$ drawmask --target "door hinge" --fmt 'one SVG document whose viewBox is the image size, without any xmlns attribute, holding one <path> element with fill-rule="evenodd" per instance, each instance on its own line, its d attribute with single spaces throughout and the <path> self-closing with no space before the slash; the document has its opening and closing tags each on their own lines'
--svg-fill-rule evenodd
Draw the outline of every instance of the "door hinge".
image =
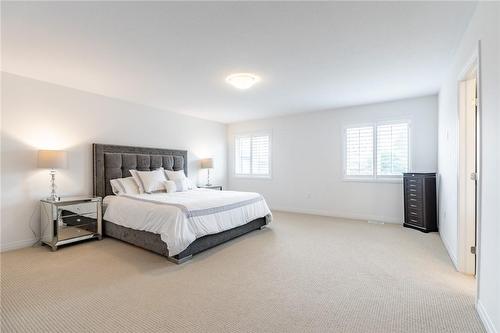
<svg viewBox="0 0 500 333">
<path fill-rule="evenodd" d="M 477 107 L 478 105 L 478 98 L 476 97 L 472 99 L 472 105 L 473 107 Z"/>
<path fill-rule="evenodd" d="M 470 180 L 477 181 L 478 179 L 478 174 L 476 172 L 472 172 L 470 175 Z"/>
<path fill-rule="evenodd" d="M 471 246 L 470 250 L 472 255 L 473 253 L 475 256 L 476 252 L 476 247 L 475 246 Z"/>
</svg>

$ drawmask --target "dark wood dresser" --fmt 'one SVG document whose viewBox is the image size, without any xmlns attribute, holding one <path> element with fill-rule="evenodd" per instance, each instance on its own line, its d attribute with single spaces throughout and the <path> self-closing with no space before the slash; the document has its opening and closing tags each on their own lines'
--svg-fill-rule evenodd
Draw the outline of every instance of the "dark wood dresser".
<svg viewBox="0 0 500 333">
<path fill-rule="evenodd" d="M 404 173 L 403 179 L 404 189 L 404 215 L 405 220 L 403 225 L 406 227 L 413 228 L 425 232 L 438 231 L 437 216 L 436 174 L 437 173 Z"/>
</svg>

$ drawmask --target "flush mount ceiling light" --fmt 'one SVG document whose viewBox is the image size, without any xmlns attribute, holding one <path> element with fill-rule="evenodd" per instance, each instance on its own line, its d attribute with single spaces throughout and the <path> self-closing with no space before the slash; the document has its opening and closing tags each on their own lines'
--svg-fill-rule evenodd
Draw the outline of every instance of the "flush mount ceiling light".
<svg viewBox="0 0 500 333">
<path fill-rule="evenodd" d="M 226 82 L 237 88 L 242 90 L 247 89 L 251 87 L 261 79 L 256 75 L 249 73 L 236 73 L 230 75 L 226 78 Z"/>
</svg>

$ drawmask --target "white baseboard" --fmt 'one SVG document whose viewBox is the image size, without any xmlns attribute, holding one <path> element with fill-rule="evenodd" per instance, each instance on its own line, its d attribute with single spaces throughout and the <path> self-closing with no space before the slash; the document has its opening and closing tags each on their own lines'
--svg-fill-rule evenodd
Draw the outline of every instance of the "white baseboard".
<svg viewBox="0 0 500 333">
<path fill-rule="evenodd" d="M 23 248 L 32 246 L 38 240 L 33 238 L 33 239 L 24 240 L 16 241 L 5 243 L 0 244 L 0 252 L 4 252 Z"/>
<path fill-rule="evenodd" d="M 452 250 L 451 252 L 451 247 L 449 241 L 445 238 L 441 232 L 439 233 L 440 237 L 445 247 L 454 266 L 457 271 L 459 271 L 458 259 L 457 259 L 456 255 Z"/>
<path fill-rule="evenodd" d="M 348 219 L 357 220 L 375 221 L 380 222 L 395 224 L 402 224 L 402 221 L 398 219 L 393 217 L 379 216 L 372 215 L 356 214 L 337 212 L 328 211 L 322 210 L 308 209 L 274 206 L 270 209 L 274 211 L 279 211 L 295 213 L 314 215 L 333 217 Z"/>
<path fill-rule="evenodd" d="M 483 324 L 487 332 L 488 333 L 500 333 L 496 329 L 493 323 L 493 322 L 480 301 L 478 301 L 476 305 L 476 309 Z"/>
</svg>

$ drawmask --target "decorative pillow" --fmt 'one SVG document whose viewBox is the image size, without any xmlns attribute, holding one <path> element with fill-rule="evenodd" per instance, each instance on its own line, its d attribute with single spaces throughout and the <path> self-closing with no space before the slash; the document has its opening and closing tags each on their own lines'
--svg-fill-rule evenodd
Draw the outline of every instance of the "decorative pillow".
<svg viewBox="0 0 500 333">
<path fill-rule="evenodd" d="M 168 180 L 164 182 L 165 190 L 166 188 L 167 193 L 180 192 L 186 191 L 190 188 L 188 188 L 187 177 L 186 179 L 180 180 L 181 179 L 173 180 Z"/>
<path fill-rule="evenodd" d="M 130 170 L 131 173 L 139 188 L 140 193 L 151 193 L 156 192 L 165 191 L 164 183 L 166 180 L 163 167 L 152 171 L 146 171 Z"/>
<path fill-rule="evenodd" d="M 177 191 L 176 183 L 173 181 L 168 180 L 164 182 L 164 185 L 167 193 L 172 193 Z"/>
<path fill-rule="evenodd" d="M 112 190 L 115 195 L 130 194 L 139 194 L 139 188 L 133 177 L 128 177 L 126 178 L 119 178 L 110 180 L 110 185 L 111 183 Z"/>
<path fill-rule="evenodd" d="M 196 187 L 190 179 L 185 175 L 184 170 L 173 171 L 169 170 L 165 170 L 165 174 L 168 180 L 174 181 L 177 180 L 186 180 L 185 187 L 187 188 L 184 190 L 191 190 L 196 188 Z"/>
</svg>

